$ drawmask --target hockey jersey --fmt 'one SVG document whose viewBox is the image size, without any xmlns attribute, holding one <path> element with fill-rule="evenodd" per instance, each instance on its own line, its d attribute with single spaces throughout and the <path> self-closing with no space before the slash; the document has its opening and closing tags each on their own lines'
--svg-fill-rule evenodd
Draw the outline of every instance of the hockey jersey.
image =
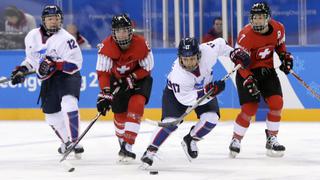
<svg viewBox="0 0 320 180">
<path fill-rule="evenodd" d="M 110 76 L 112 75 L 119 79 L 127 76 L 132 73 L 136 74 L 136 79 L 139 80 L 149 75 L 154 65 L 153 55 L 147 43 L 143 37 L 137 35 L 133 35 L 129 48 L 125 51 L 121 51 L 121 50 L 111 36 L 107 37 L 100 45 L 97 61 L 96 68 L 98 76 L 100 88 L 110 87 Z"/>
<path fill-rule="evenodd" d="M 29 70 L 33 69 L 37 71 L 39 67 L 39 65 L 46 56 L 50 56 L 53 61 L 59 62 L 63 63 L 63 72 L 70 74 L 72 74 L 78 71 L 82 68 L 82 62 L 83 62 L 81 50 L 74 37 L 65 30 L 61 29 L 56 33 L 51 36 L 45 41 L 44 41 L 42 32 L 40 28 L 37 28 L 30 31 L 25 38 L 25 48 L 26 55 L 25 59 L 22 63 L 22 65 L 26 65 Z M 41 77 L 39 74 L 38 72 L 39 77 Z"/>
<path fill-rule="evenodd" d="M 199 63 L 198 67 L 200 72 L 198 76 L 191 72 L 187 71 L 180 66 L 178 57 L 173 64 L 172 69 L 167 78 L 168 80 L 168 88 L 172 90 L 177 100 L 182 104 L 186 106 L 190 106 L 194 105 L 199 97 L 198 95 L 198 91 L 203 89 L 205 86 L 207 84 L 213 80 L 213 74 L 212 76 L 213 67 L 216 63 L 219 56 L 225 56 L 229 57 L 229 53 L 234 49 L 226 44 L 225 40 L 221 38 L 218 38 L 214 40 L 206 43 L 200 44 L 201 57 Z M 205 99 L 200 105 L 207 103 L 211 99 Z"/>
<path fill-rule="evenodd" d="M 250 55 L 251 59 L 251 63 L 248 69 L 252 69 L 261 67 L 274 68 L 273 59 L 273 53 L 277 51 L 277 53 L 286 51 L 285 40 L 285 32 L 284 27 L 281 23 L 271 19 L 269 22 L 269 26 L 273 30 L 266 34 L 262 34 L 254 32 L 250 24 L 246 25 L 240 32 L 238 36 L 237 42 L 237 46 L 244 50 Z M 248 75 L 243 75 L 244 77 Z"/>
</svg>

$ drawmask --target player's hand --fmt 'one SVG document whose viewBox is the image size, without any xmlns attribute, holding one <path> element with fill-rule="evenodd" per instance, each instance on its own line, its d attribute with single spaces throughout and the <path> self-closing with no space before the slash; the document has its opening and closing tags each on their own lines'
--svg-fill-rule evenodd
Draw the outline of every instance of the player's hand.
<svg viewBox="0 0 320 180">
<path fill-rule="evenodd" d="M 291 69 L 293 68 L 293 57 L 290 52 L 283 52 L 279 54 L 279 57 L 282 63 L 280 67 L 280 71 L 281 69 L 285 74 L 289 74 Z"/>
<path fill-rule="evenodd" d="M 127 88 L 129 89 L 133 89 L 135 85 L 135 81 L 136 79 L 134 74 L 129 74 L 126 78 Z"/>
<path fill-rule="evenodd" d="M 233 62 L 236 65 L 241 64 L 242 67 L 247 68 L 249 65 L 251 61 L 250 58 L 249 54 L 245 52 L 245 51 L 240 48 L 235 48 L 234 50 L 230 52 L 230 58 Z"/>
<path fill-rule="evenodd" d="M 24 74 L 28 72 L 28 70 L 26 66 L 18 66 L 12 71 L 11 76 L 11 81 L 12 85 L 19 84 L 19 83 L 23 83 L 25 80 L 25 76 Z"/>
<path fill-rule="evenodd" d="M 107 111 L 109 111 L 110 110 L 113 99 L 113 95 L 111 93 L 109 88 L 104 88 L 106 89 L 102 89 L 104 90 L 98 94 L 97 103 L 97 111 L 101 113 L 101 115 L 105 116 Z"/>
<path fill-rule="evenodd" d="M 56 69 L 56 64 L 51 58 L 47 56 L 44 60 L 40 63 L 38 71 L 41 76 L 48 76 L 54 73 Z"/>
<path fill-rule="evenodd" d="M 243 83 L 243 86 L 247 89 L 251 96 L 256 97 L 254 98 L 259 98 L 260 92 L 258 89 L 257 84 L 256 86 L 257 82 L 256 79 L 252 76 L 248 76 Z"/>
<path fill-rule="evenodd" d="M 211 82 L 205 86 L 204 91 L 206 95 L 212 88 L 213 90 L 213 91 L 210 96 L 213 97 L 214 97 L 220 93 L 225 89 L 225 82 L 220 80 L 218 81 L 214 81 L 214 83 Z"/>
</svg>

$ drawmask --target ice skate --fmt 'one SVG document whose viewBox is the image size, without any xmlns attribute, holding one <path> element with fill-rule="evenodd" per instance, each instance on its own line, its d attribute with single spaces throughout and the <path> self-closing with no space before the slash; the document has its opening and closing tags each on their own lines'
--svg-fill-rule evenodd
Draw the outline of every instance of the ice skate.
<svg viewBox="0 0 320 180">
<path fill-rule="evenodd" d="M 235 138 L 233 138 L 229 146 L 230 154 L 229 152 L 229 157 L 232 158 L 236 158 L 236 157 L 240 152 L 240 147 L 241 145 L 239 140 Z"/>
<path fill-rule="evenodd" d="M 265 130 L 267 142 L 266 141 L 266 146 L 265 146 L 267 150 L 266 155 L 270 157 L 280 157 L 284 156 L 285 147 L 283 145 L 279 144 L 278 139 L 277 141 L 277 136 L 271 135 L 268 134 L 268 130 Z"/>
<path fill-rule="evenodd" d="M 150 145 L 144 153 L 140 160 L 144 163 L 140 166 L 140 168 L 145 169 L 149 168 L 148 167 L 152 166 L 154 157 L 155 157 L 155 155 L 158 150 L 158 148 Z"/>
<path fill-rule="evenodd" d="M 182 146 L 188 159 L 190 162 L 194 159 L 198 157 L 198 148 L 196 144 L 197 141 L 199 141 L 199 139 L 192 137 L 191 137 L 190 133 L 184 137 L 182 142 L 181 143 Z"/>
<path fill-rule="evenodd" d="M 62 143 L 60 147 L 58 148 L 58 152 L 63 155 L 63 154 L 67 152 L 69 148 L 71 148 L 73 144 L 73 143 L 69 141 L 65 143 Z M 81 159 L 81 156 L 84 151 L 84 148 L 81 146 L 83 145 L 77 144 L 74 149 L 75 157 L 77 159 Z"/>
<path fill-rule="evenodd" d="M 119 156 L 119 163 L 121 163 L 125 164 L 129 163 L 134 160 L 135 160 L 136 156 L 136 154 L 132 152 L 130 151 L 132 150 L 129 150 L 128 146 L 131 146 L 129 145 L 125 142 L 124 141 L 121 145 L 121 148 L 118 154 Z"/>
</svg>

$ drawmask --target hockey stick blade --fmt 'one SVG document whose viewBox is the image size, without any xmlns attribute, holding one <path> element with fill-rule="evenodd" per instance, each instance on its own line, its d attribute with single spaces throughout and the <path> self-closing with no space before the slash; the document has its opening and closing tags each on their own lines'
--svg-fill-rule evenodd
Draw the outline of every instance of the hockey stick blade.
<svg viewBox="0 0 320 180">
<path fill-rule="evenodd" d="M 155 124 L 160 127 L 170 127 L 175 126 L 182 123 L 184 118 L 192 111 L 199 106 L 201 102 L 202 102 L 206 99 L 213 93 L 214 89 L 211 89 L 210 91 L 199 99 L 197 101 L 193 106 L 188 107 L 184 113 L 177 119 L 175 121 L 169 122 L 159 122 L 153 121 L 155 122 L 150 122 L 151 120 L 146 121 L 148 122 L 155 125 Z M 221 80 L 221 81 L 225 81 L 226 80 L 235 72 L 242 67 L 241 66 L 239 63 L 233 70 L 224 76 Z"/>
<path fill-rule="evenodd" d="M 10 78 L 7 78 L 0 80 L 0 84 L 3 83 L 4 83 L 8 82 L 12 80 L 11 76 Z M 35 71 L 29 71 L 31 72 L 27 72 L 22 75 L 25 76 L 26 76 L 36 73 Z"/>
</svg>

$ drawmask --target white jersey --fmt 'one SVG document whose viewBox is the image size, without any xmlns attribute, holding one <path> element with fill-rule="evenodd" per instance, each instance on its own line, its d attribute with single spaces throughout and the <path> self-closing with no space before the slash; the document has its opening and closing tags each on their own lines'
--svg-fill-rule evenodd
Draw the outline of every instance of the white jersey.
<svg viewBox="0 0 320 180">
<path fill-rule="evenodd" d="M 200 74 L 198 77 L 194 74 L 182 68 L 179 63 L 179 59 L 177 58 L 174 63 L 171 71 L 168 76 L 168 83 L 170 84 L 169 89 L 173 90 L 175 96 L 178 101 L 182 104 L 186 106 L 191 106 L 195 104 L 198 98 L 198 91 L 203 89 L 208 83 L 212 82 L 213 78 L 212 71 L 213 71 L 213 67 L 216 63 L 219 56 L 225 56 L 229 57 L 229 53 L 234 49 L 227 45 L 225 40 L 221 38 L 218 38 L 214 40 L 206 43 L 200 44 L 201 57 L 199 63 L 199 68 Z M 200 105 L 207 103 L 211 99 L 208 99 L 203 101 Z"/>
<path fill-rule="evenodd" d="M 39 27 L 30 31 L 25 38 L 26 56 L 25 60 L 23 61 L 21 65 L 25 65 L 30 70 L 32 69 L 38 71 L 39 65 L 45 56 L 49 56 L 55 61 L 63 61 L 64 65 L 63 68 L 63 72 L 70 74 L 72 74 L 80 70 L 82 66 L 82 62 L 83 62 L 81 50 L 74 37 L 65 30 L 61 28 L 58 32 L 49 37 L 45 43 L 43 43 L 43 36 Z M 39 73 L 37 74 L 41 77 Z"/>
</svg>

